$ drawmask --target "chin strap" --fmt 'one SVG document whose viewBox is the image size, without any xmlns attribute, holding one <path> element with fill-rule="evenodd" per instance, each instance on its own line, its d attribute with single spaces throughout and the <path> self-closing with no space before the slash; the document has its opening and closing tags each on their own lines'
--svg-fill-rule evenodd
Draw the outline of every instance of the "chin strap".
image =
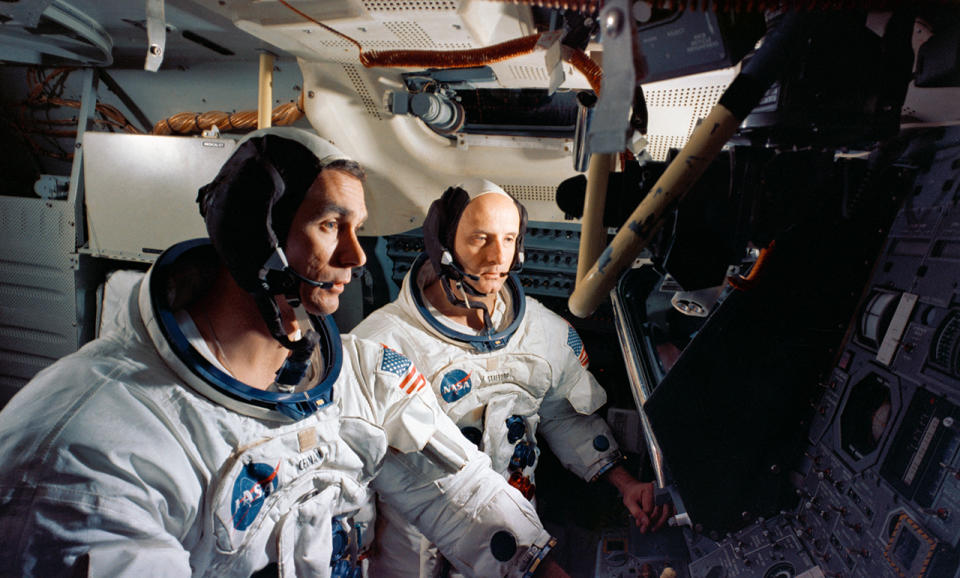
<svg viewBox="0 0 960 578">
<path fill-rule="evenodd" d="M 290 340 L 283 329 L 282 315 L 273 295 L 281 293 L 296 313 L 301 325 L 307 324 L 308 317 L 302 308 L 299 296 L 299 283 L 323 289 L 328 289 L 334 286 L 333 282 L 315 281 L 300 274 L 290 266 L 282 248 L 276 246 L 259 272 L 261 291 L 251 292 L 260 313 L 273 337 L 291 352 L 279 370 L 274 384 L 280 392 L 292 392 L 299 385 L 310 366 L 311 357 L 320 339 L 319 333 L 309 328 L 298 341 Z M 359 278 L 363 273 L 363 267 L 356 267 L 351 272 L 352 278 Z"/>
<path fill-rule="evenodd" d="M 450 287 L 450 279 L 443 275 L 439 277 L 440 283 L 449 302 L 455 306 L 481 310 L 483 315 L 484 330 L 487 335 L 491 335 L 494 331 L 493 324 L 488 309 L 484 303 L 477 301 L 473 301 L 468 298 L 468 292 L 475 296 L 483 296 L 484 294 L 478 292 L 471 286 L 461 279 L 454 281 L 457 289 L 461 293 L 462 299 L 457 297 Z"/>
<path fill-rule="evenodd" d="M 441 258 L 441 271 L 438 275 L 441 285 L 448 300 L 454 306 L 481 310 L 483 314 L 484 329 L 487 336 L 495 332 L 490 314 L 485 304 L 481 302 L 470 300 L 467 296 L 478 297 L 484 297 L 488 294 L 480 292 L 466 280 L 479 281 L 480 277 L 467 272 L 453 259 L 449 250 L 444 249 Z M 462 298 L 457 296 L 450 287 L 450 281 L 454 282 Z M 520 265 L 516 270 L 522 269 L 522 256 L 519 261 Z M 501 277 L 507 277 L 510 273 L 501 273 Z"/>
<path fill-rule="evenodd" d="M 310 366 L 310 361 L 313 353 L 320 340 L 319 334 L 311 328 L 304 332 L 299 340 L 293 341 L 284 333 L 281 312 L 274 298 L 266 292 L 257 292 L 252 295 L 265 322 L 272 336 L 284 347 L 289 349 L 291 353 L 277 372 L 274 384 L 280 392 L 293 392 L 301 382 Z M 285 296 L 289 304 L 296 310 L 301 306 L 299 300 Z"/>
</svg>

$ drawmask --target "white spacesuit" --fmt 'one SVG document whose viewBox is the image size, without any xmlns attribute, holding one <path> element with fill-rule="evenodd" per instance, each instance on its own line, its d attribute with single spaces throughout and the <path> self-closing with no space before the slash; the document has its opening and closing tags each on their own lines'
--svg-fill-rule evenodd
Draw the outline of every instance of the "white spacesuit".
<svg viewBox="0 0 960 578">
<path fill-rule="evenodd" d="M 0 479 L 0 572 L 27 576 L 86 575 L 109 576 L 360 576 L 360 561 L 373 536 L 369 525 L 372 490 L 437 543 L 461 571 L 478 576 L 519 575 L 533 571 L 553 544 L 529 503 L 489 468 L 489 460 L 468 443 L 441 411 L 423 377 L 406 357 L 381 345 L 348 336 L 342 340 L 331 318 L 309 315 L 314 342 L 296 387 L 272 391 L 253 388 L 233 378 L 209 351 L 182 307 L 207 289 L 224 253 L 205 240 L 179 243 L 163 254 L 131 294 L 115 330 L 44 370 L 0 411 L 0 453 L 7 461 Z M 272 128 L 255 146 L 239 147 L 247 182 L 252 171 L 273 170 L 275 220 L 284 189 L 293 190 L 291 171 L 310 170 L 300 184 L 310 185 L 320 168 L 292 161 L 281 173 L 271 166 L 299 146 L 282 140 L 302 138 Z M 255 264 L 251 269 L 268 288 L 276 271 Z M 237 234 L 256 237 L 240 226 Z"/>
<path fill-rule="evenodd" d="M 621 454 L 606 422 L 594 412 L 607 401 L 605 393 L 587 369 L 587 357 L 578 334 L 567 322 L 532 298 L 525 297 L 514 274 L 504 286 L 499 297 L 507 307 L 502 324 L 496 311 L 492 321 L 504 329 L 490 335 L 475 335 L 434 316 L 421 290 L 435 275 L 425 255 L 420 256 L 405 278 L 398 298 L 370 315 L 351 333 L 381 342 L 416 360 L 417 365 L 431 384 L 443 410 L 491 459 L 493 468 L 532 499 L 534 494 L 534 471 L 538 454 L 535 435 L 538 429 L 565 467 L 586 480 L 594 480 L 621 460 Z M 372 571 L 380 575 L 412 576 L 436 573 L 436 562 L 426 542 L 388 505 L 379 509 L 378 552 Z"/>
<path fill-rule="evenodd" d="M 348 558 L 348 548 L 364 549 L 372 534 L 362 525 L 370 481 L 389 504 L 424 522 L 423 529 L 478 575 L 497 575 L 525 569 L 549 540 L 531 507 L 517 493 L 489 483 L 489 463 L 440 414 L 433 396 L 415 367 L 404 357 L 382 346 L 347 336 L 325 375 L 316 378 L 332 385 L 332 404 L 295 423 L 264 408 L 261 418 L 234 413 L 195 392 L 202 375 L 229 380 L 201 358 L 189 364 L 190 349 L 175 324 L 164 324 L 170 309 L 154 309 L 161 296 L 149 291 L 164 284 L 153 277 L 166 266 L 162 259 L 132 297 L 124 329 L 106 336 L 45 371 L 5 408 L 0 423 L 0 451 L 9 461 L 0 481 L 0 569 L 23 568 L 28 575 L 61 575 L 78 562 L 92 575 L 173 575 L 247 576 L 276 558 L 281 575 L 320 576 L 350 574 L 334 572 L 337 560 Z M 424 445 L 457 475 L 443 475 L 433 461 L 412 453 Z M 491 553 L 490 545 L 500 531 L 505 550 Z M 335 352 L 338 339 L 334 327 L 329 336 Z"/>
</svg>

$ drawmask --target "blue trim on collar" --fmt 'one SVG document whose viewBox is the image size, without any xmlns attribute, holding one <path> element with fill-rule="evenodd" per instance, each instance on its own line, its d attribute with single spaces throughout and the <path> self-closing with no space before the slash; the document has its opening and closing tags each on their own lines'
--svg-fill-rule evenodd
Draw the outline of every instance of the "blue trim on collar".
<svg viewBox="0 0 960 578">
<path fill-rule="evenodd" d="M 199 377 L 227 396 L 240 402 L 278 411 L 296 421 L 303 419 L 320 409 L 331 405 L 334 384 L 339 376 L 343 366 L 343 349 L 339 331 L 331 316 L 310 316 L 314 328 L 320 335 L 320 347 L 324 364 L 321 381 L 307 391 L 290 393 L 267 391 L 252 387 L 223 372 L 192 347 L 180 329 L 173 312 L 163 298 L 166 294 L 168 278 L 180 259 L 189 252 L 214 252 L 213 246 L 208 239 L 195 239 L 174 245 L 162 254 L 155 263 L 149 288 L 151 303 L 159 322 L 159 327 L 176 355 Z"/>
<path fill-rule="evenodd" d="M 518 277 L 515 273 L 509 273 L 506 284 L 507 289 L 511 292 L 513 308 L 513 319 L 509 326 L 502 331 L 486 335 L 473 335 L 459 332 L 441 323 L 429 312 L 417 281 L 419 273 L 423 265 L 430 262 L 426 253 L 421 253 L 411 267 L 409 280 L 411 293 L 418 311 L 422 318 L 433 328 L 446 337 L 469 344 L 474 350 L 480 353 L 487 353 L 504 348 L 518 328 L 525 314 L 525 296 Z M 442 276 L 439 282 L 444 282 Z"/>
</svg>

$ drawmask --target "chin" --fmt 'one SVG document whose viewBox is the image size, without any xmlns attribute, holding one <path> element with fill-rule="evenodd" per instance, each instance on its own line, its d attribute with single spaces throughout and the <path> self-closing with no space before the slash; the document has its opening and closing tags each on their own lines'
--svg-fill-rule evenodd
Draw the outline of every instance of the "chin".
<svg viewBox="0 0 960 578">
<path fill-rule="evenodd" d="M 503 288 L 507 281 L 507 277 L 501 277 L 496 280 L 490 282 L 490 286 L 493 292 L 499 292 Z"/>
<path fill-rule="evenodd" d="M 479 291 L 487 295 L 492 295 L 498 293 L 502 288 L 504 284 L 501 282 L 496 282 L 488 284 L 482 285 L 477 288 Z"/>
<path fill-rule="evenodd" d="M 328 315 L 333 313 L 339 308 L 339 297 L 335 295 L 331 295 L 318 288 L 314 288 L 301 300 L 307 312 L 314 315 Z"/>
<path fill-rule="evenodd" d="M 325 315 L 330 315 L 337 311 L 339 307 L 339 299 L 335 297 L 332 298 L 322 299 L 314 307 L 318 312 L 314 314 Z"/>
</svg>

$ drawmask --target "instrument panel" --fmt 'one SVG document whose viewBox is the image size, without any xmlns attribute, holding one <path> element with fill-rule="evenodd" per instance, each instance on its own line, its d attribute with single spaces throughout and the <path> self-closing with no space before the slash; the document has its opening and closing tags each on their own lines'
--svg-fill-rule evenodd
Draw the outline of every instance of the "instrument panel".
<svg viewBox="0 0 960 578">
<path fill-rule="evenodd" d="M 960 255 L 960 130 L 954 128 L 916 137 L 916 144 L 930 150 L 926 165 L 920 162 L 913 188 L 895 218 L 836 361 L 812 403 L 806 449 L 801 462 L 790 474 L 796 493 L 796 505 L 756 521 L 716 541 L 690 528 L 684 529 L 691 558 L 689 573 L 694 578 L 827 576 L 840 577 L 894 577 L 957 576 L 960 531 Z"/>
</svg>

